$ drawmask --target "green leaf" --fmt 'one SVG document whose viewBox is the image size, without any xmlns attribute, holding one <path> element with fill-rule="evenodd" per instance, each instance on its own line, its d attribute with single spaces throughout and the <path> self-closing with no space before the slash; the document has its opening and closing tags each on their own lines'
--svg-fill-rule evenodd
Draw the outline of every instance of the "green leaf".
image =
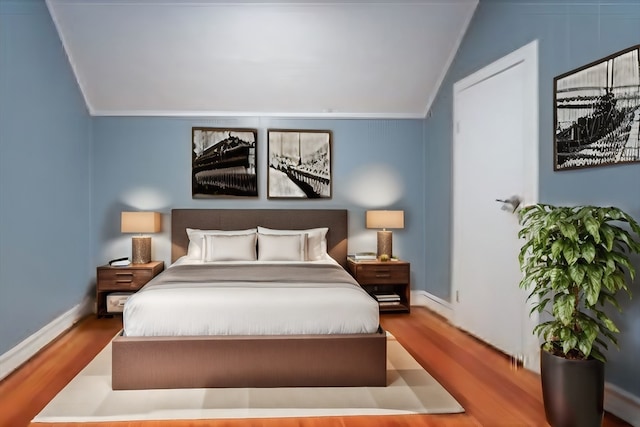
<svg viewBox="0 0 640 427">
<path fill-rule="evenodd" d="M 595 342 L 597 343 L 606 349 L 608 349 L 608 346 L 606 342 L 599 338 L 596 338 Z M 594 347 L 595 349 L 595 346 Z"/>
<path fill-rule="evenodd" d="M 613 207 L 607 207 L 609 208 L 605 208 L 605 213 L 607 217 L 614 220 L 618 220 L 623 219 L 624 216 L 622 211 L 620 209 Z"/>
<path fill-rule="evenodd" d="M 601 288 L 602 275 L 603 273 L 601 269 L 594 267 L 587 267 L 587 276 L 588 280 L 586 284 L 585 292 L 588 305 L 593 306 L 598 302 Z"/>
<path fill-rule="evenodd" d="M 590 354 L 592 357 L 602 362 L 602 363 L 606 363 L 606 357 L 595 347 L 593 347 Z"/>
<path fill-rule="evenodd" d="M 561 337 L 563 341 L 562 343 L 562 347 L 563 351 L 566 355 L 569 351 L 575 348 L 579 345 L 579 342 L 577 337 L 572 333 L 564 337 Z"/>
<path fill-rule="evenodd" d="M 559 338 L 562 340 L 567 340 L 571 338 L 573 334 L 571 329 L 566 327 L 562 327 L 559 331 Z"/>
<path fill-rule="evenodd" d="M 615 333 L 619 333 L 620 332 L 616 325 L 614 323 L 607 315 L 602 312 L 598 313 L 598 318 L 606 328 L 610 331 Z"/>
<path fill-rule="evenodd" d="M 584 260 L 588 263 L 592 263 L 594 260 L 596 256 L 596 249 L 592 242 L 585 242 L 581 247 L 581 255 Z"/>
<path fill-rule="evenodd" d="M 569 266 L 568 271 L 572 281 L 577 284 L 583 283 L 587 270 L 585 265 L 581 264 L 574 264 Z"/>
<path fill-rule="evenodd" d="M 588 358 L 591 353 L 592 349 L 592 345 L 593 341 L 585 340 L 580 340 L 578 344 L 578 347 L 580 351 L 584 354 L 585 358 Z"/>
<path fill-rule="evenodd" d="M 636 221 L 629 215 L 625 213 L 623 213 L 623 215 L 624 219 L 628 222 L 631 228 L 635 234 L 640 236 L 640 224 Z"/>
<path fill-rule="evenodd" d="M 612 226 L 613 231 L 614 229 L 615 235 L 615 239 L 619 242 L 624 243 L 625 246 L 627 251 L 632 251 L 632 247 L 634 244 L 633 240 L 630 235 L 627 231 L 619 227 L 616 227 Z"/>
<path fill-rule="evenodd" d="M 536 311 L 539 313 L 541 313 L 543 311 L 550 300 L 550 298 L 546 298 L 534 305 L 530 311 L 529 315 Z"/>
<path fill-rule="evenodd" d="M 611 294 L 607 292 L 603 291 L 601 291 L 599 301 L 602 306 L 606 303 L 604 302 L 608 302 L 616 308 L 617 308 L 620 313 L 622 311 L 622 309 L 615 297 Z"/>
<path fill-rule="evenodd" d="M 557 292 L 562 292 L 566 290 L 570 286 L 571 282 L 570 278 L 566 275 L 564 270 L 561 268 L 554 268 L 547 269 L 546 276 L 549 280 L 549 283 L 552 289 Z"/>
<path fill-rule="evenodd" d="M 540 337 L 541 337 L 546 340 L 546 336 L 549 330 L 554 326 L 556 322 L 552 321 L 547 321 L 542 323 L 535 326 L 533 332 Z"/>
<path fill-rule="evenodd" d="M 567 244 L 563 246 L 563 252 L 562 252 L 565 259 L 569 265 L 574 264 L 577 260 L 579 256 L 580 253 L 578 249 L 575 245 L 571 244 Z"/>
<path fill-rule="evenodd" d="M 566 326 L 570 324 L 572 320 L 573 315 L 575 311 L 575 296 L 571 294 L 563 294 L 556 298 L 553 305 L 553 314 L 558 317 L 562 324 Z"/>
<path fill-rule="evenodd" d="M 584 218 L 584 225 L 587 231 L 594 239 L 595 243 L 600 243 L 601 239 L 600 238 L 600 232 L 599 234 L 600 225 L 599 221 L 594 218 L 589 212 Z"/>
<path fill-rule="evenodd" d="M 608 275 L 612 274 L 616 269 L 616 264 L 614 259 L 610 254 L 606 254 L 605 257 L 605 261 L 606 265 L 605 270 L 605 274 Z"/>
<path fill-rule="evenodd" d="M 615 234 L 613 230 L 610 226 L 606 224 L 602 224 L 600 231 L 600 235 L 602 239 L 602 243 L 607 250 L 607 251 L 611 251 L 613 249 L 613 245 L 615 236 Z"/>
<path fill-rule="evenodd" d="M 570 240 L 574 242 L 578 240 L 578 234 L 575 225 L 569 222 L 568 223 L 562 222 L 560 222 L 557 224 L 563 236 Z"/>
<path fill-rule="evenodd" d="M 617 289 L 620 290 L 625 290 L 630 296 L 630 291 L 627 286 L 626 281 L 624 274 L 620 271 L 618 271 L 612 275 L 610 276 L 613 277 L 615 282 L 618 287 Z"/>
<path fill-rule="evenodd" d="M 582 332 L 586 338 L 588 340 L 592 342 L 596 340 L 598 336 L 599 330 L 597 323 L 593 322 L 589 317 L 581 316 L 577 321 L 578 325 L 579 325 Z"/>
<path fill-rule="evenodd" d="M 565 241 L 563 240 L 555 240 L 551 246 L 551 258 L 553 259 L 557 259 L 563 251 L 565 246 Z"/>
</svg>

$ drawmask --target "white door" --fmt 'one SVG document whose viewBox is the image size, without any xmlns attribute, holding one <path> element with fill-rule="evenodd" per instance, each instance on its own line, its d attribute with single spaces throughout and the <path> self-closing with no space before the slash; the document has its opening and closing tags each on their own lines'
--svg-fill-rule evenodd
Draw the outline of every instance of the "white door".
<svg viewBox="0 0 640 427">
<path fill-rule="evenodd" d="M 537 199 L 538 142 L 537 61 L 537 43 L 533 42 L 464 79 L 454 85 L 453 208 L 452 280 L 454 319 L 456 325 L 512 356 L 526 360 L 537 352 L 537 340 L 532 336 L 526 294 L 518 286 L 521 276 L 517 258 L 522 242 L 517 236 L 519 227 L 517 214 L 513 210 L 519 199 L 525 204 L 535 203 Z M 504 203 L 497 200 L 510 200 L 514 203 Z"/>
</svg>

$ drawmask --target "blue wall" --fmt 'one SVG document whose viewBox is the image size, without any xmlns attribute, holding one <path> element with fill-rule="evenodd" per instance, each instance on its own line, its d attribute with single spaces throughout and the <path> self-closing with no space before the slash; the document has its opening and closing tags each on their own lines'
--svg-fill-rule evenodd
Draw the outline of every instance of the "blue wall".
<svg viewBox="0 0 640 427">
<path fill-rule="evenodd" d="M 96 239 L 94 243 L 94 263 L 98 265 L 112 258 L 129 255 L 131 250 L 130 236 L 120 234 L 120 211 L 129 209 L 156 210 L 164 213 L 163 232 L 153 236 L 153 258 L 170 262 L 169 226 L 170 208 L 337 208 L 349 210 L 350 251 L 376 251 L 376 231 L 364 229 L 365 210 L 372 208 L 405 209 L 405 229 L 394 231 L 394 253 L 412 263 L 412 286 L 424 289 L 424 203 L 423 120 L 364 120 L 286 119 L 259 117 L 225 118 L 147 118 L 95 117 L 93 125 L 94 154 L 93 179 L 93 216 Z M 259 198 L 191 199 L 191 130 L 192 126 L 251 128 L 258 129 L 258 168 Z M 266 200 L 267 167 L 266 131 L 270 128 L 289 129 L 325 129 L 333 131 L 333 197 L 329 200 Z"/>
<path fill-rule="evenodd" d="M 539 3 L 510 0 L 481 1 L 458 53 L 440 90 L 425 126 L 426 166 L 429 178 L 427 182 L 427 248 L 435 242 L 441 242 L 445 248 L 438 258 L 430 257 L 427 249 L 427 275 L 426 290 L 448 298 L 450 287 L 449 269 L 450 234 L 452 110 L 453 84 L 461 79 L 535 39 L 539 39 L 539 110 L 540 160 L 539 181 L 540 201 L 555 204 L 597 204 L 618 206 L 640 220 L 640 164 L 622 165 L 558 172 L 553 172 L 553 77 L 626 48 L 640 43 L 640 4 L 637 0 L 580 2 L 562 1 Z M 640 352 L 640 298 L 627 302 L 623 296 L 624 314 L 616 317 L 622 333 L 619 338 L 621 351 L 612 350 L 608 351 L 607 380 L 640 397 L 640 368 L 637 357 Z M 634 288 L 636 295 L 640 294 L 640 280 L 636 280 Z M 634 264 L 640 273 L 640 260 L 634 258 Z M 448 230 L 440 230 L 438 225 L 448 225 Z"/>
<path fill-rule="evenodd" d="M 91 154 L 90 131 L 91 120 L 62 46 L 44 2 L 4 1 L 0 2 L 0 354 L 4 353 L 81 301 L 88 291 L 92 275 L 90 232 L 90 158 Z"/>
</svg>

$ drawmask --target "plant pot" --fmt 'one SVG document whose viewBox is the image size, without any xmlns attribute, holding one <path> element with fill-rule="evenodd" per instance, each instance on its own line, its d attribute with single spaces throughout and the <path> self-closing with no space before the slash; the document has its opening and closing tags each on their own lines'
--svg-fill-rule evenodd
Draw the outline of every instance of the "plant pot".
<svg viewBox="0 0 640 427">
<path fill-rule="evenodd" d="M 559 357 L 541 349 L 541 373 L 543 397 L 546 417 L 549 424 L 553 427 L 601 427 L 604 413 L 603 405 L 604 393 L 604 364 L 600 361 L 595 359 L 581 360 L 572 360 Z"/>
</svg>

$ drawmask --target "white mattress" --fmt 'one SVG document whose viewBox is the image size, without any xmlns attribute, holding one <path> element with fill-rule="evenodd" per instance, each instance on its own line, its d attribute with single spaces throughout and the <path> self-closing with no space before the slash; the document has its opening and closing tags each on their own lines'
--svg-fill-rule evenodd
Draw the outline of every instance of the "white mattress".
<svg viewBox="0 0 640 427">
<path fill-rule="evenodd" d="M 153 280 L 126 301 L 123 316 L 125 336 L 175 336 L 329 334 L 375 333 L 379 325 L 379 311 L 377 302 L 366 293 L 351 277 L 346 271 L 342 270 L 345 276 L 339 283 L 307 283 L 304 278 L 275 282 L 236 281 L 229 283 L 174 283 L 157 286 Z M 241 269 L 248 269 L 253 264 L 268 265 L 278 265 L 278 262 L 243 262 L 205 263 L 213 269 L 220 265 L 236 265 Z M 202 261 L 193 261 L 181 258 L 166 271 L 180 265 L 203 265 Z M 338 265 L 332 258 L 320 261 L 302 262 L 294 264 L 329 264 Z"/>
</svg>

